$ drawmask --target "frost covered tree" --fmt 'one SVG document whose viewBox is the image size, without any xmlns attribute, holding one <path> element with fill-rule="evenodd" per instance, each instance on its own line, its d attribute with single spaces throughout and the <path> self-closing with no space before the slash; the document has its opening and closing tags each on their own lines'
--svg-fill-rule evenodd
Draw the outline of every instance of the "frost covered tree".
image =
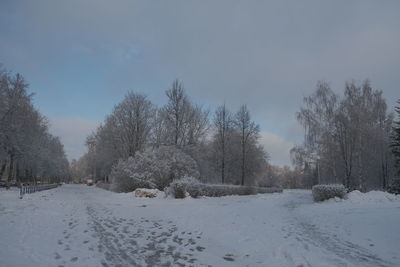
<svg viewBox="0 0 400 267">
<path fill-rule="evenodd" d="M 108 116 L 103 124 L 99 126 L 95 132 L 88 136 L 86 143 L 88 150 L 86 158 L 88 166 L 86 169 L 91 171 L 85 175 L 92 175 L 95 180 L 101 179 L 106 180 L 111 171 L 112 166 L 117 163 L 119 159 L 125 159 L 133 156 L 139 151 L 143 151 L 149 143 L 152 130 L 155 113 L 155 106 L 144 95 L 128 92 L 123 101 L 114 107 L 112 114 Z"/>
<path fill-rule="evenodd" d="M 327 83 L 319 82 L 316 91 L 310 96 L 304 99 L 304 105 L 297 114 L 298 121 L 302 124 L 305 130 L 304 148 L 291 151 L 298 154 L 293 157 L 302 159 L 303 167 L 314 169 L 314 175 L 318 177 L 314 183 L 342 183 L 349 188 L 356 188 L 364 191 L 370 188 L 385 188 L 392 173 L 392 160 L 389 149 L 390 128 L 392 123 L 392 115 L 388 114 L 386 102 L 382 96 L 382 91 L 374 90 L 367 80 L 360 87 L 353 82 L 346 83 L 343 98 L 334 93 Z"/>
<path fill-rule="evenodd" d="M 247 107 L 241 109 L 242 113 L 239 112 L 236 118 L 225 108 L 219 108 L 214 116 L 213 135 L 207 136 L 210 125 L 208 118 L 209 112 L 190 101 L 181 82 L 175 80 L 170 89 L 166 91 L 167 104 L 161 108 L 154 107 L 145 96 L 133 93 L 129 93 L 122 102 L 115 107 L 113 111 L 87 140 L 88 153 L 78 163 L 83 162 L 77 166 L 85 165 L 85 176 L 90 175 L 98 179 L 107 180 L 111 173 L 117 174 L 115 167 L 118 163 L 122 167 L 130 157 L 135 159 L 137 152 L 139 158 L 152 149 L 160 153 L 167 147 L 180 150 L 195 161 L 199 174 L 199 179 L 203 182 L 241 184 L 245 179 L 248 184 L 253 183 L 267 159 L 264 149 L 258 142 L 258 135 L 259 127 L 251 121 Z"/>
<path fill-rule="evenodd" d="M 44 182 L 55 182 L 67 179 L 69 175 L 68 162 L 65 155 L 63 146 L 58 138 L 51 135 L 48 131 L 48 123 L 46 118 L 33 106 L 32 101 L 33 95 L 27 92 L 28 86 L 21 74 L 12 75 L 9 71 L 2 70 L 0 73 L 0 178 L 5 178 L 19 182 L 35 182 L 40 178 Z"/>
<path fill-rule="evenodd" d="M 397 101 L 398 105 L 395 109 L 395 110 L 397 114 L 397 119 L 394 123 L 393 129 L 393 133 L 391 137 L 391 146 L 393 154 L 395 158 L 396 164 L 396 166 L 398 170 L 398 174 L 400 174 L 400 99 Z"/>
</svg>

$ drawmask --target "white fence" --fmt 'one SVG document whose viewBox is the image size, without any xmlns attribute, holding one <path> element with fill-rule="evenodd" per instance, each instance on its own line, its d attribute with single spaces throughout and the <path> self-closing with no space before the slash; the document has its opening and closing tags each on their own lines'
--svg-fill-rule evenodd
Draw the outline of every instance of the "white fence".
<svg viewBox="0 0 400 267">
<path fill-rule="evenodd" d="M 59 186 L 59 184 L 41 184 L 43 185 L 39 185 L 21 186 L 20 189 L 20 198 L 22 198 L 24 194 L 30 194 L 39 191 L 41 191 L 55 188 Z"/>
</svg>

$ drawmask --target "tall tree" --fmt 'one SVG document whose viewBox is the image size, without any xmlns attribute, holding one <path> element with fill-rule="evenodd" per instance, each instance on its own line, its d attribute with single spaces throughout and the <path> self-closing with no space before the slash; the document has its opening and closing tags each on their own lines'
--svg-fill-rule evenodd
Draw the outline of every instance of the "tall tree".
<svg viewBox="0 0 400 267">
<path fill-rule="evenodd" d="M 200 107 L 192 104 L 186 94 L 183 85 L 179 80 L 175 80 L 170 89 L 165 92 L 168 98 L 168 102 L 164 108 L 160 111 L 164 114 L 160 115 L 165 119 L 165 125 L 167 134 L 164 136 L 167 138 L 166 142 L 177 146 L 183 147 L 187 145 L 196 145 L 206 134 L 209 127 L 208 118 L 208 111 L 204 110 Z"/>
<path fill-rule="evenodd" d="M 144 145 L 147 141 L 151 130 L 153 117 L 155 112 L 153 104 L 143 95 L 130 92 L 125 96 L 123 101 L 114 108 L 113 115 L 114 122 L 118 130 L 119 136 L 127 148 L 127 152 L 128 156 L 133 156 L 138 151 L 142 150 Z"/>
<path fill-rule="evenodd" d="M 246 105 L 242 105 L 239 109 L 235 116 L 235 125 L 240 139 L 241 155 L 241 185 L 245 185 L 246 172 L 247 154 L 250 148 L 250 141 L 253 139 L 258 139 L 260 130 L 258 125 L 254 123 L 251 119 L 250 114 Z"/>
<path fill-rule="evenodd" d="M 393 129 L 393 133 L 391 137 L 391 146 L 393 154 L 395 158 L 396 166 L 398 169 L 398 174 L 400 174 L 400 99 L 397 101 L 398 105 L 399 106 L 395 107 L 395 111 L 397 114 L 397 119 L 394 123 Z"/>
<path fill-rule="evenodd" d="M 225 105 L 219 106 L 215 112 L 214 118 L 215 138 L 217 148 L 219 155 L 220 161 L 221 183 L 224 184 L 225 182 L 225 172 L 226 162 L 227 150 L 232 133 L 233 129 L 233 120 L 232 115 Z"/>
<path fill-rule="evenodd" d="M 47 119 L 32 105 L 32 94 L 27 93 L 28 85 L 21 74 L 14 75 L 4 70 L 0 72 L 0 178 L 6 176 L 8 180 L 15 180 L 22 183 L 26 181 L 35 182 L 40 176 L 43 181 L 57 181 L 68 178 L 68 162 L 65 155 L 63 146 L 59 139 L 49 134 Z"/>
<path fill-rule="evenodd" d="M 296 116 L 305 129 L 304 152 L 307 166 L 320 167 L 316 173 L 321 173 L 322 183 L 341 182 L 348 188 L 364 190 L 371 188 L 385 188 L 391 174 L 391 157 L 389 151 L 389 137 L 392 118 L 387 112 L 387 105 L 382 96 L 382 91 L 373 89 L 367 80 L 360 87 L 353 82 L 346 83 L 343 97 L 336 96 L 326 83 L 318 83 L 316 91 L 304 100 L 305 105 Z M 337 177 L 344 177 L 341 181 Z M 301 151 L 297 149 L 292 152 Z"/>
<path fill-rule="evenodd" d="M 170 89 L 165 92 L 168 98 L 168 102 L 164 109 L 166 115 L 166 119 L 169 124 L 170 128 L 170 132 L 173 139 L 172 141 L 175 146 L 183 145 L 185 140 L 185 136 L 187 123 L 187 115 L 190 110 L 190 103 L 185 93 L 183 85 L 180 81 L 174 80 Z"/>
</svg>

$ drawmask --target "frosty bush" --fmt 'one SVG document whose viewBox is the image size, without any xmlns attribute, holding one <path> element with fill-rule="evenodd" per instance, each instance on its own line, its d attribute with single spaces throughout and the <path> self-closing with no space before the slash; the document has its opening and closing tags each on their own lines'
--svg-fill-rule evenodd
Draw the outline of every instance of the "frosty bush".
<svg viewBox="0 0 400 267">
<path fill-rule="evenodd" d="M 185 177 L 180 179 L 174 180 L 166 191 L 166 194 L 169 195 L 173 196 L 175 198 L 185 198 L 186 196 L 186 192 L 188 192 L 188 188 L 200 184 L 199 180 L 193 177 L 189 177 Z M 193 197 L 197 197 L 192 195 L 191 195 Z"/>
<path fill-rule="evenodd" d="M 110 176 L 112 182 L 110 186 L 110 189 L 115 192 L 131 192 L 138 188 L 152 188 L 150 189 L 156 188 L 156 185 L 150 181 L 146 179 L 141 179 L 141 175 L 135 172 L 135 161 L 132 157 L 125 160 L 120 160 L 112 169 Z"/>
<path fill-rule="evenodd" d="M 282 192 L 282 188 L 265 188 L 249 186 L 226 185 L 220 184 L 204 184 L 199 182 L 195 180 L 187 180 L 183 179 L 172 182 L 168 190 L 168 194 L 176 198 L 184 198 L 187 192 L 191 197 L 195 198 L 202 196 L 214 197 L 218 197 L 232 195 L 251 195 L 261 193 L 267 193 Z"/>
<path fill-rule="evenodd" d="M 117 165 L 113 167 L 110 177 L 112 182 L 112 190 L 119 192 L 129 192 L 134 190 L 137 188 L 156 188 L 161 190 L 169 185 L 173 180 L 188 176 L 198 178 L 199 174 L 196 162 L 189 156 L 180 150 L 174 147 L 159 147 L 161 148 L 136 153 L 135 157 L 131 157 L 126 160 L 119 161 Z"/>
<path fill-rule="evenodd" d="M 252 195 L 262 193 L 267 193 L 282 192 L 283 189 L 270 187 L 271 188 L 266 188 L 250 186 L 225 185 L 218 184 L 199 184 L 195 185 L 187 186 L 187 191 L 192 197 L 205 196 L 214 197 L 218 197 L 232 195 Z"/>
<path fill-rule="evenodd" d="M 342 198 L 345 196 L 346 192 L 346 188 L 341 184 L 319 184 L 321 185 L 316 185 L 312 187 L 312 191 L 313 197 L 315 201 L 323 201 L 332 198 L 337 197 Z"/>
</svg>

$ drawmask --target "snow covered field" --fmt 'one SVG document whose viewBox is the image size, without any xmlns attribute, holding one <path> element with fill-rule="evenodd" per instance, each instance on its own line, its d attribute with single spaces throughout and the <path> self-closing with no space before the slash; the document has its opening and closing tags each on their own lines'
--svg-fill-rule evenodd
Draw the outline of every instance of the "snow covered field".
<svg viewBox="0 0 400 267">
<path fill-rule="evenodd" d="M 349 200 L 340 201 L 330 200 L 323 203 L 313 203 L 310 190 L 286 190 L 282 193 L 247 196 L 234 196 L 218 198 L 184 199 L 150 199 L 136 198 L 132 194 L 118 194 L 85 185 L 63 185 L 62 187 L 25 196 L 22 200 L 18 199 L 18 191 L 0 191 L 0 266 L 174 266 L 365 266 L 400 266 L 400 198 L 377 192 L 366 194 L 351 193 Z"/>
</svg>

